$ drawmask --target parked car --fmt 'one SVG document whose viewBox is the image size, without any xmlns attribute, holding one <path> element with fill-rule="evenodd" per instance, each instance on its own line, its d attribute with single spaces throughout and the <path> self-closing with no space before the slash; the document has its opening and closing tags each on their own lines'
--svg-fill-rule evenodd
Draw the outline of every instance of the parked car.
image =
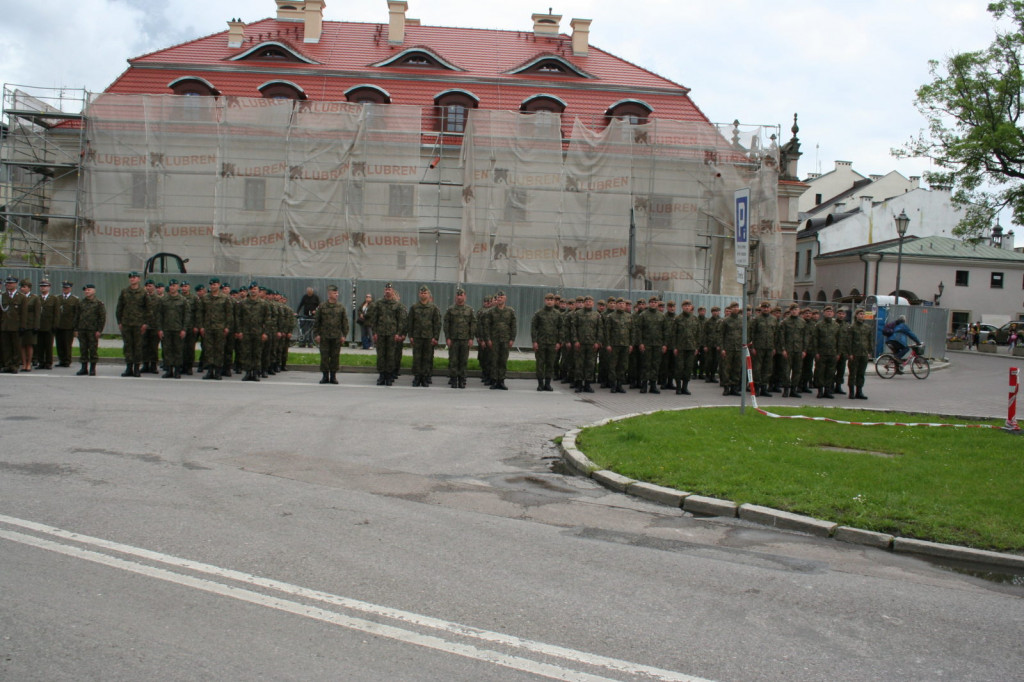
<svg viewBox="0 0 1024 682">
<path fill-rule="evenodd" d="M 1014 325 L 1019 337 L 1022 329 L 1024 329 L 1024 322 L 1013 321 L 1005 324 L 991 333 L 997 344 L 1001 345 L 1005 345 L 1009 343 L 1009 340 L 1011 325 Z"/>
</svg>

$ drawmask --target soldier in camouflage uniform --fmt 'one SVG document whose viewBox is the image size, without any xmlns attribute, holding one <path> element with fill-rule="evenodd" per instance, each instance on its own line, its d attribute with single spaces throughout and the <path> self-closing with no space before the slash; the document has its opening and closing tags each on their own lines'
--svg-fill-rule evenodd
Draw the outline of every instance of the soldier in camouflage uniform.
<svg viewBox="0 0 1024 682">
<path fill-rule="evenodd" d="M 485 335 L 487 339 L 488 347 L 492 352 L 491 361 L 492 390 L 508 390 L 505 382 L 509 352 L 513 345 L 517 331 L 517 323 L 515 311 L 510 307 L 506 306 L 506 297 L 504 291 L 498 291 L 495 297 L 495 304 L 486 319 Z"/>
<path fill-rule="evenodd" d="M 260 380 L 263 346 L 267 340 L 268 316 L 267 308 L 259 295 L 259 285 L 254 282 L 249 285 L 247 296 L 238 303 L 236 311 L 235 337 L 238 344 L 241 368 L 245 373 L 242 380 L 256 382 Z"/>
<path fill-rule="evenodd" d="M 222 292 L 219 278 L 211 278 L 209 285 L 209 292 L 200 299 L 198 319 L 196 321 L 202 341 L 206 370 L 203 380 L 220 380 L 222 371 L 225 365 L 225 351 L 227 338 L 231 335 L 231 330 L 235 309 L 235 305 L 232 299 Z"/>
<path fill-rule="evenodd" d="M 822 318 L 815 327 L 814 333 L 816 372 L 816 380 L 818 384 L 818 398 L 834 399 L 833 384 L 839 353 L 839 343 L 840 329 L 834 318 L 834 309 L 830 304 L 823 309 Z"/>
<path fill-rule="evenodd" d="M 80 299 L 72 293 L 73 282 L 65 280 L 62 284 L 62 293 L 58 297 L 59 307 L 57 316 L 55 320 L 55 333 L 58 358 L 60 367 L 70 367 L 72 360 L 72 346 L 77 324 L 77 318 L 79 313 Z"/>
<path fill-rule="evenodd" d="M 709 317 L 704 323 L 701 342 L 703 347 L 705 360 L 703 371 L 705 383 L 715 383 L 718 372 L 720 356 L 721 334 L 721 327 L 720 306 L 713 306 Z"/>
<path fill-rule="evenodd" d="M 849 399 L 857 399 L 866 400 L 867 396 L 863 392 L 866 370 L 869 360 L 874 355 L 875 327 L 872 320 L 866 320 L 866 314 L 864 310 L 857 310 L 854 321 L 847 330 L 849 355 Z"/>
<path fill-rule="evenodd" d="M 848 344 L 848 329 L 849 325 L 846 319 L 846 311 L 842 308 L 837 308 L 835 316 L 836 324 L 840 327 L 839 342 L 839 355 L 837 359 L 835 376 L 833 382 L 833 392 L 837 394 L 845 394 L 843 387 L 847 362 L 847 357 L 849 353 Z"/>
<path fill-rule="evenodd" d="M 87 284 L 83 287 L 84 297 L 79 304 L 79 314 L 77 320 L 77 334 L 79 341 L 79 349 L 81 368 L 76 374 L 80 376 L 87 375 L 96 377 L 96 364 L 98 360 L 98 341 L 106 323 L 106 314 L 105 305 L 95 297 L 95 285 Z"/>
<path fill-rule="evenodd" d="M 615 299 L 614 308 L 605 319 L 604 337 L 609 359 L 609 380 L 612 393 L 627 393 L 622 384 L 628 382 L 628 376 L 629 358 L 632 351 L 633 321 L 632 315 L 627 310 L 627 303 L 622 297 Z"/>
<path fill-rule="evenodd" d="M 477 317 L 472 307 L 466 305 L 466 292 L 461 288 L 457 288 L 455 304 L 449 307 L 444 318 L 443 327 L 449 353 L 449 385 L 453 388 L 465 389 L 466 384 L 466 375 L 469 351 L 477 334 Z"/>
<path fill-rule="evenodd" d="M 688 385 L 694 372 L 694 365 L 696 353 L 700 340 L 700 323 L 693 313 L 693 303 L 689 300 L 683 300 L 681 307 L 681 313 L 673 319 L 671 338 L 672 353 L 675 359 L 676 394 L 690 395 Z"/>
<path fill-rule="evenodd" d="M 670 300 L 667 302 L 659 301 L 659 312 L 663 312 L 665 329 L 664 336 L 668 350 L 663 354 L 659 371 L 658 381 L 662 390 L 668 390 L 674 386 L 676 358 L 671 348 L 671 340 L 674 328 L 674 324 L 677 314 L 675 301 Z"/>
<path fill-rule="evenodd" d="M 789 306 L 787 315 L 780 325 L 780 342 L 778 360 L 781 367 L 781 381 L 783 389 L 782 397 L 800 398 L 800 377 L 804 356 L 805 324 L 800 314 L 799 306 L 795 303 Z"/>
<path fill-rule="evenodd" d="M 142 373 L 159 374 L 159 340 L 156 330 L 156 317 L 159 304 L 165 293 L 165 285 L 150 279 L 146 281 L 145 288 L 148 299 L 148 310 L 146 322 L 146 328 L 142 336 Z"/>
<path fill-rule="evenodd" d="M 814 370 L 816 350 L 814 333 L 818 319 L 817 318 L 817 312 L 812 309 L 808 308 L 802 311 L 802 316 L 805 323 L 804 332 L 805 330 L 804 345 L 805 355 L 801 369 L 802 393 L 811 393 L 810 387 L 815 382 L 814 377 Z"/>
<path fill-rule="evenodd" d="M 38 364 L 38 368 L 42 370 L 52 369 L 53 363 L 54 327 L 59 310 L 59 297 L 54 295 L 50 294 L 51 283 L 44 279 L 40 284 L 40 313 L 35 354 L 35 360 Z"/>
<path fill-rule="evenodd" d="M 726 310 L 726 316 L 721 323 L 720 354 L 722 361 L 720 369 L 721 383 L 723 387 L 723 396 L 740 396 L 739 388 L 741 383 L 742 347 L 742 327 L 743 323 L 739 302 L 731 302 Z"/>
<path fill-rule="evenodd" d="M 397 376 L 396 363 L 400 361 L 402 353 L 403 333 L 406 323 L 406 309 L 398 301 L 392 284 L 388 281 L 385 285 L 384 297 L 378 300 L 371 306 L 368 315 L 373 332 L 373 339 L 377 352 L 377 367 L 379 374 L 377 385 L 391 386 Z"/>
<path fill-rule="evenodd" d="M 547 293 L 544 298 L 544 306 L 535 312 L 531 320 L 531 341 L 535 356 L 537 385 L 537 391 L 553 391 L 551 381 L 555 373 L 555 364 L 558 352 L 561 347 L 560 336 L 561 319 L 562 315 L 555 306 L 555 293 Z"/>
<path fill-rule="evenodd" d="M 424 285 L 419 288 L 419 297 L 417 302 L 410 306 L 406 320 L 406 335 L 410 340 L 412 351 L 412 359 L 413 387 L 428 387 L 433 371 L 433 356 L 441 331 L 441 316 L 439 308 L 432 302 L 430 289 Z"/>
<path fill-rule="evenodd" d="M 768 389 L 771 379 L 777 331 L 777 321 L 771 314 L 771 305 L 767 302 L 762 302 L 759 307 L 758 314 L 751 322 L 749 332 L 751 347 L 752 365 L 756 395 L 764 397 L 772 397 Z"/>
<path fill-rule="evenodd" d="M 189 306 L 192 323 L 186 331 L 182 347 L 182 361 L 179 373 L 186 375 L 192 375 L 195 362 L 195 355 L 198 337 L 198 329 L 196 322 L 198 315 L 198 298 L 192 291 L 189 281 L 182 281 L 179 286 L 179 293 Z"/>
<path fill-rule="evenodd" d="M 601 388 L 610 388 L 611 385 L 608 372 L 610 357 L 605 345 L 603 342 L 601 348 L 598 354 L 598 373 L 597 378 Z M 615 305 L 614 301 L 614 297 L 610 297 L 608 302 L 599 299 L 596 303 L 596 308 L 602 319 L 602 332 L 606 327 L 607 316 L 611 314 Z"/>
<path fill-rule="evenodd" d="M 312 332 L 320 353 L 320 367 L 322 374 L 319 384 L 339 384 L 336 376 L 340 363 L 340 353 L 349 332 L 348 314 L 344 305 L 339 302 L 339 291 L 337 286 L 332 284 L 327 287 L 327 301 L 320 304 L 315 311 Z M 293 311 L 288 307 L 289 316 Z"/>
<path fill-rule="evenodd" d="M 120 292 L 115 311 L 116 320 L 123 339 L 123 351 L 126 367 L 121 377 L 141 376 L 141 364 L 143 360 L 143 338 L 148 326 L 150 306 L 150 299 L 146 291 L 140 284 L 140 274 L 132 271 L 129 275 L 129 285 Z"/>
<path fill-rule="evenodd" d="M 641 388 L 642 376 L 642 354 L 639 349 L 639 321 L 640 317 L 645 310 L 647 304 L 644 299 L 638 299 L 635 306 L 634 310 L 630 313 L 632 318 L 632 349 L 629 359 L 629 373 L 630 387 L 636 389 Z"/>
<path fill-rule="evenodd" d="M 156 334 L 162 345 L 164 368 L 163 378 L 180 378 L 181 372 L 183 346 L 187 331 L 192 325 L 191 308 L 186 299 L 180 294 L 178 280 L 170 279 L 168 285 L 168 291 L 161 300 L 154 314 Z"/>
<path fill-rule="evenodd" d="M 597 355 L 600 349 L 604 345 L 603 334 L 603 320 L 600 314 L 593 308 L 594 304 L 593 296 L 587 294 L 583 301 L 583 308 L 578 310 L 573 321 L 572 334 L 573 352 L 575 359 L 576 392 L 582 392 L 593 393 L 592 382 L 595 378 Z"/>
<path fill-rule="evenodd" d="M 220 377 L 231 378 L 233 370 L 236 366 L 236 355 L 239 342 L 235 335 L 237 320 L 237 305 L 239 301 L 238 293 L 233 291 L 229 282 L 223 282 L 221 288 L 221 292 L 230 302 L 230 310 L 228 318 L 228 327 L 229 331 L 225 338 L 224 347 L 223 363 L 221 367 Z"/>
<path fill-rule="evenodd" d="M 665 337 L 665 316 L 658 309 L 658 300 L 656 296 L 652 296 L 649 300 L 646 310 L 638 316 L 636 324 L 638 335 L 637 347 L 641 355 L 641 377 L 640 392 L 659 394 L 658 373 L 660 369 L 662 356 L 667 350 L 667 341 Z"/>
</svg>

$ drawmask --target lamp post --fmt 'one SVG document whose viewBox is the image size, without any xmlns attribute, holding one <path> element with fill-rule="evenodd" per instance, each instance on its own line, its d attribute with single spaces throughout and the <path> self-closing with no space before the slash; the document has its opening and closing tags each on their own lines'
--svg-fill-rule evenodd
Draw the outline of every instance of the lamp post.
<svg viewBox="0 0 1024 682">
<path fill-rule="evenodd" d="M 899 244 L 898 253 L 895 301 L 898 305 L 900 296 L 901 278 L 902 254 L 903 241 L 909 225 L 910 219 L 906 214 L 905 210 L 901 210 L 900 216 L 894 216 L 894 219 L 899 237 Z"/>
</svg>

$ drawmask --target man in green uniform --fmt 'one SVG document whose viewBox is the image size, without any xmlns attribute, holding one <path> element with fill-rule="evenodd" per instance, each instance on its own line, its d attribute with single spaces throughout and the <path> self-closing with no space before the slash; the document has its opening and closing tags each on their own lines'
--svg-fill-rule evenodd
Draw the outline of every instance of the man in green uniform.
<svg viewBox="0 0 1024 682">
<path fill-rule="evenodd" d="M 816 381 L 818 385 L 818 398 L 833 399 L 833 384 L 839 353 L 839 327 L 834 318 L 834 309 L 830 304 L 823 309 L 822 318 L 816 326 L 814 332 Z"/>
<path fill-rule="evenodd" d="M 866 314 L 864 310 L 857 310 L 853 324 L 849 325 L 848 333 L 849 371 L 849 399 L 857 399 L 866 400 L 867 396 L 863 392 L 866 370 L 869 360 L 874 355 L 875 335 L 875 327 L 872 320 L 866 320 Z"/>
<path fill-rule="evenodd" d="M 406 321 L 406 336 L 410 339 L 413 363 L 413 387 L 428 387 L 433 371 L 433 362 L 434 350 L 440 337 L 441 327 L 441 317 L 439 309 L 432 301 L 429 288 L 423 284 L 419 289 L 417 302 L 410 306 Z"/>
<path fill-rule="evenodd" d="M 646 300 L 641 298 L 636 301 L 635 309 L 630 313 L 633 321 L 632 328 L 632 346 L 633 350 L 630 352 L 629 365 L 629 371 L 630 387 L 636 389 L 641 388 L 642 378 L 642 354 L 639 348 L 640 338 L 639 323 L 641 316 L 646 310 Z"/>
<path fill-rule="evenodd" d="M 159 304 L 165 293 L 165 287 L 164 283 L 148 279 L 144 285 L 145 290 L 148 297 L 148 305 L 146 319 L 146 328 L 142 335 L 142 365 L 141 373 L 159 374 L 160 359 L 159 354 L 159 346 L 160 342 L 156 330 L 156 317 Z"/>
<path fill-rule="evenodd" d="M 21 357 L 20 352 L 20 339 L 22 330 L 26 327 L 25 309 L 27 299 L 18 289 L 18 279 L 12 276 L 8 276 L 5 281 L 6 290 L 0 300 L 0 362 L 2 362 L 3 372 L 17 374 Z"/>
<path fill-rule="evenodd" d="M 464 389 L 466 384 L 466 375 L 469 351 L 477 334 L 477 317 L 475 311 L 470 306 L 466 305 L 466 293 L 464 289 L 458 288 L 455 293 L 455 303 L 446 310 L 443 325 L 444 333 L 447 343 L 449 355 L 449 385 L 453 388 Z"/>
<path fill-rule="evenodd" d="M 397 299 L 393 286 L 389 281 L 385 286 L 384 297 L 373 304 L 369 312 L 370 324 L 374 332 L 373 339 L 377 352 L 377 367 L 379 374 L 377 385 L 391 386 L 397 375 L 395 369 L 396 363 L 400 361 L 406 321 L 406 310 Z"/>
<path fill-rule="evenodd" d="M 66 280 L 61 285 L 62 291 L 58 299 L 59 308 L 54 326 L 59 367 L 70 367 L 72 360 L 72 346 L 77 324 L 77 319 L 79 311 L 80 299 L 72 293 L 73 282 Z"/>
<path fill-rule="evenodd" d="M 805 323 L 800 314 L 799 306 L 795 303 L 790 305 L 787 315 L 780 326 L 781 338 L 779 360 L 782 367 L 781 371 L 783 392 L 781 397 L 800 398 L 800 379 L 804 355 Z"/>
<path fill-rule="evenodd" d="M 183 340 L 182 351 L 182 361 L 179 373 L 192 376 L 198 337 L 198 329 L 196 322 L 198 315 L 197 307 L 198 301 L 196 294 L 192 292 L 190 282 L 182 281 L 179 285 L 179 295 L 188 303 L 191 323 L 186 330 L 186 334 Z"/>
<path fill-rule="evenodd" d="M 477 357 L 481 372 L 481 377 L 483 385 L 490 385 L 493 381 L 490 374 L 491 368 L 490 364 L 491 352 L 487 345 L 486 340 L 484 336 L 485 320 L 491 309 L 493 304 L 493 300 L 491 296 L 485 296 L 482 300 L 482 307 L 477 313 L 477 323 L 476 327 L 477 331 L 478 353 Z"/>
<path fill-rule="evenodd" d="M 54 335 L 56 321 L 59 310 L 59 297 L 51 294 L 51 285 L 49 281 L 44 279 L 40 284 L 40 312 L 35 353 L 35 360 L 40 370 L 50 370 L 53 366 L 53 357 Z"/>
<path fill-rule="evenodd" d="M 234 311 L 234 304 L 230 298 L 222 292 L 219 277 L 210 280 L 208 293 L 199 299 L 197 327 L 201 336 L 206 373 L 202 378 L 206 380 L 220 380 L 224 364 L 225 344 L 231 330 L 231 323 Z"/>
<path fill-rule="evenodd" d="M 648 393 L 659 394 L 658 374 L 660 369 L 662 356 L 667 352 L 667 342 L 665 336 L 665 315 L 658 310 L 658 299 L 655 295 L 649 298 L 646 310 L 638 316 L 637 323 L 639 340 L 637 346 L 641 355 L 641 378 L 640 393 Z"/>
<path fill-rule="evenodd" d="M 339 301 L 339 291 L 337 286 L 332 284 L 327 287 L 327 301 L 320 304 L 314 312 L 313 331 L 314 339 L 319 346 L 320 358 L 320 367 L 322 374 L 320 384 L 339 384 L 336 375 L 340 365 L 340 353 L 349 332 L 347 309 Z M 288 313 L 292 313 L 289 306 Z"/>
<path fill-rule="evenodd" d="M 720 368 L 721 384 L 723 388 L 723 396 L 740 396 L 742 353 L 742 321 L 739 302 L 731 302 L 726 310 L 726 315 L 721 324 L 721 346 L 720 355 L 723 361 Z"/>
<path fill-rule="evenodd" d="M 672 353 L 675 358 L 675 364 L 676 394 L 690 395 L 688 385 L 693 374 L 696 352 L 699 344 L 700 328 L 700 323 L 693 314 L 693 303 L 689 300 L 684 300 L 681 305 L 681 313 L 673 319 L 671 339 Z"/>
<path fill-rule="evenodd" d="M 848 354 L 849 356 L 848 341 L 849 337 L 848 333 L 850 324 L 848 323 L 846 318 L 847 314 L 845 308 L 837 308 L 835 315 L 836 324 L 839 328 L 839 354 L 837 359 L 835 376 L 833 382 L 833 391 L 837 394 L 845 394 L 843 387 Z"/>
<path fill-rule="evenodd" d="M 772 397 L 768 390 L 771 379 L 772 363 L 775 352 L 775 343 L 777 328 L 777 321 L 771 314 L 771 304 L 765 301 L 760 304 L 757 314 L 750 324 L 749 335 L 751 346 L 752 366 L 756 395 L 764 397 Z"/>
<path fill-rule="evenodd" d="M 513 345 L 517 331 L 517 323 L 515 311 L 510 307 L 506 306 L 506 297 L 504 291 L 498 291 L 494 298 L 495 303 L 486 319 L 486 327 L 485 332 L 489 349 L 492 353 L 491 360 L 493 382 L 490 386 L 492 390 L 508 390 L 505 382 L 509 352 Z"/>
<path fill-rule="evenodd" d="M 674 387 L 676 357 L 671 348 L 671 340 L 677 313 L 675 300 L 659 301 L 659 312 L 663 312 L 665 329 L 664 336 L 666 341 L 667 351 L 663 354 L 659 371 L 658 380 L 661 390 L 667 390 Z"/>
<path fill-rule="evenodd" d="M 98 360 L 98 341 L 106 323 L 106 312 L 104 304 L 95 295 L 95 285 L 87 284 L 83 287 L 84 297 L 81 301 L 77 324 L 77 331 L 81 368 L 76 374 L 80 376 L 96 376 L 96 364 Z"/>
<path fill-rule="evenodd" d="M 20 281 L 20 290 L 26 296 L 25 313 L 26 324 L 21 334 L 20 345 L 21 371 L 26 372 L 31 371 L 41 312 L 41 300 L 39 296 L 31 292 L 32 282 L 26 278 Z"/>
<path fill-rule="evenodd" d="M 561 346 L 559 335 L 562 315 L 555 306 L 555 293 L 546 293 L 544 299 L 544 306 L 537 310 L 531 320 L 531 341 L 535 356 L 537 385 L 537 391 L 553 391 L 551 381 L 554 376 L 557 354 Z"/>
<path fill-rule="evenodd" d="M 128 272 L 128 286 L 121 290 L 114 315 L 117 320 L 123 343 L 125 359 L 125 371 L 120 375 L 124 377 L 139 377 L 142 361 L 142 337 L 150 321 L 150 299 L 140 285 L 138 272 Z"/>
<path fill-rule="evenodd" d="M 605 319 L 604 337 L 609 359 L 609 381 L 612 393 L 626 393 L 623 383 L 628 383 L 629 356 L 632 351 L 633 325 L 632 315 L 627 310 L 627 301 L 620 297 L 614 300 L 614 309 Z"/>
<path fill-rule="evenodd" d="M 263 347 L 267 340 L 268 312 L 265 304 L 260 297 L 258 283 L 254 282 L 249 285 L 247 296 L 238 303 L 235 334 L 238 345 L 241 366 L 245 373 L 242 380 L 258 382 L 260 378 Z"/>
<path fill-rule="evenodd" d="M 805 308 L 801 314 L 805 323 L 804 330 L 805 334 L 804 341 L 804 348 L 805 354 L 801 371 L 801 393 L 811 393 L 810 386 L 814 383 L 815 347 L 815 335 L 814 333 L 818 319 L 816 311 L 810 308 Z"/>
<path fill-rule="evenodd" d="M 191 305 L 180 293 L 178 279 L 169 279 L 167 294 L 160 299 L 155 318 L 156 333 L 162 345 L 164 368 L 163 378 L 181 379 L 182 354 L 187 331 L 192 325 Z"/>
<path fill-rule="evenodd" d="M 594 308 L 594 300 L 592 295 L 585 295 L 583 302 L 583 308 L 576 312 L 572 332 L 573 353 L 576 361 L 576 392 L 594 393 L 591 383 L 595 380 L 597 356 L 600 349 L 604 344 L 603 335 L 603 318 Z"/>
<path fill-rule="evenodd" d="M 712 306 L 710 316 L 705 322 L 702 333 L 702 343 L 704 354 L 704 363 L 703 372 L 706 383 L 715 383 L 719 368 L 721 337 L 721 326 L 722 320 L 720 316 L 721 310 L 719 306 Z"/>
</svg>

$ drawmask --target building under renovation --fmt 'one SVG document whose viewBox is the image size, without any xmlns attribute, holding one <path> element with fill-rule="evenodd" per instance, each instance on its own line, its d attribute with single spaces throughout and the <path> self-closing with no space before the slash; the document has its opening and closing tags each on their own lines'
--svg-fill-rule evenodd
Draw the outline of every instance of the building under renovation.
<svg viewBox="0 0 1024 682">
<path fill-rule="evenodd" d="M 795 136 L 780 148 L 777 127 L 712 124 L 689 98 L 688 89 L 589 45 L 589 20 L 573 19 L 571 36 L 560 32 L 561 16 L 536 13 L 532 31 L 503 31 L 423 26 L 406 16 L 407 2 L 388 2 L 389 22 L 378 24 L 323 21 L 323 0 L 277 0 L 277 16 L 250 23 L 231 19 L 227 31 L 141 56 L 103 93 L 45 91 L 7 84 L 3 90 L 7 129 L 1 152 L 6 178 L 0 210 L 9 262 L 103 271 L 139 269 L 155 253 L 179 254 L 194 272 L 533 285 L 731 294 L 740 292 L 733 255 L 734 191 L 751 189 L 752 293 L 769 298 L 790 296 L 797 199 L 804 186 L 795 180 L 799 146 Z"/>
</svg>

